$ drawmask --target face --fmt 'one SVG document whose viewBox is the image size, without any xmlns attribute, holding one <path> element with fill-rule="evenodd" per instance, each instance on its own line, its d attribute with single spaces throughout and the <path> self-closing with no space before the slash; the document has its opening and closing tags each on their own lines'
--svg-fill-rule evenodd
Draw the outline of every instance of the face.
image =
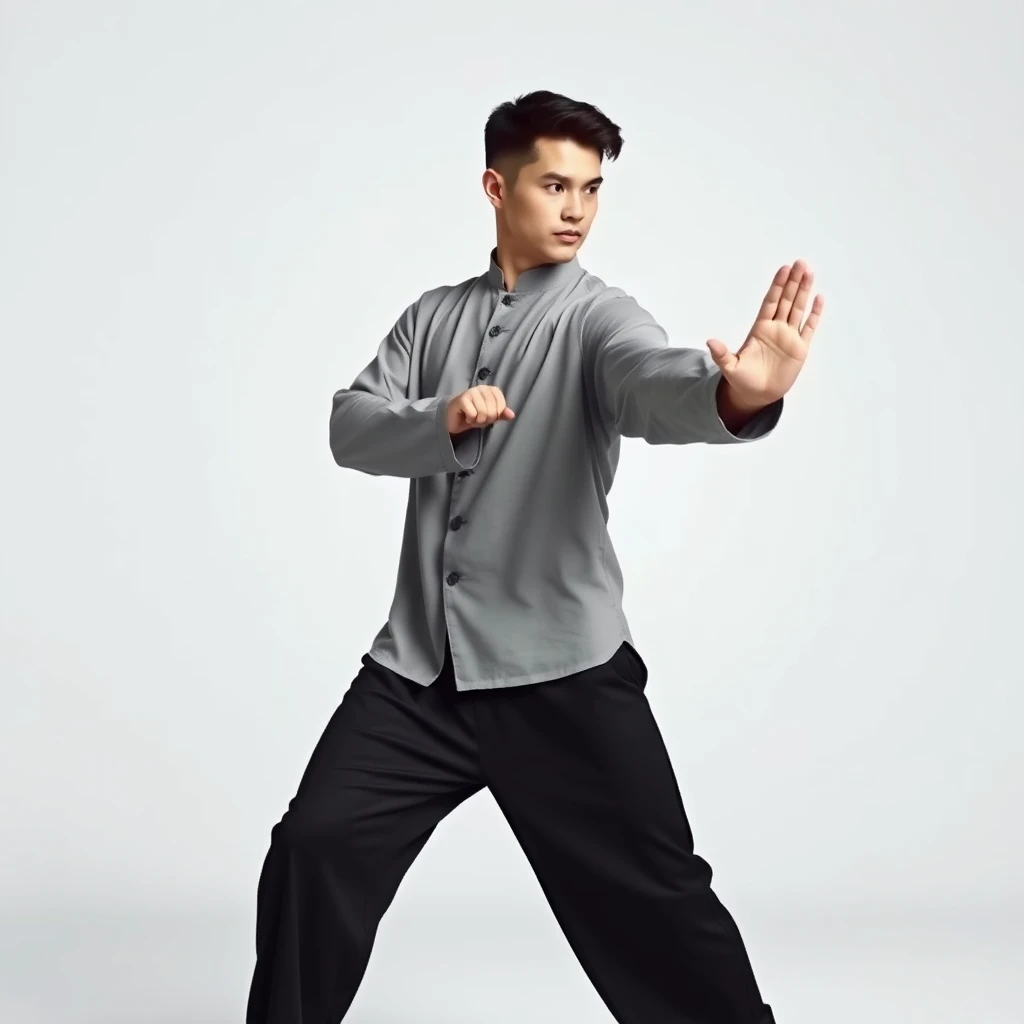
<svg viewBox="0 0 1024 1024">
<path fill-rule="evenodd" d="M 512 187 L 508 189 L 501 174 L 490 168 L 484 174 L 484 189 L 497 212 L 499 242 L 527 264 L 569 261 L 573 258 L 587 236 L 598 208 L 598 193 L 601 182 L 601 155 L 597 150 L 581 146 L 570 140 L 539 138 L 536 142 L 539 159 L 522 167 Z M 578 232 L 574 238 L 562 238 L 558 232 Z"/>
</svg>

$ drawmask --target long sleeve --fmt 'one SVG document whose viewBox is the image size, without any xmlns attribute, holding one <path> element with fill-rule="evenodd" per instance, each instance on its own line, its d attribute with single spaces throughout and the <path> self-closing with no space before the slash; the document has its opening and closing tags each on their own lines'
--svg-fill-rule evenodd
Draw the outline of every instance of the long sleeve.
<svg viewBox="0 0 1024 1024">
<path fill-rule="evenodd" d="M 707 351 L 669 345 L 666 331 L 629 295 L 622 293 L 595 304 L 587 313 L 583 330 L 584 355 L 599 409 L 607 424 L 623 437 L 640 437 L 652 444 L 735 443 L 763 438 L 772 432 L 782 413 L 783 399 L 761 410 L 737 435 L 729 431 L 718 414 L 716 392 L 722 374 Z"/>
<path fill-rule="evenodd" d="M 380 344 L 376 356 L 358 375 L 350 387 L 334 392 L 329 427 L 331 452 L 337 465 L 369 474 L 411 478 L 454 472 L 475 467 L 481 452 L 480 431 L 468 431 L 469 438 L 459 437 L 458 454 L 447 429 L 446 408 L 451 396 L 410 398 L 408 392 L 411 353 L 417 303 L 412 303 L 402 314 Z"/>
</svg>

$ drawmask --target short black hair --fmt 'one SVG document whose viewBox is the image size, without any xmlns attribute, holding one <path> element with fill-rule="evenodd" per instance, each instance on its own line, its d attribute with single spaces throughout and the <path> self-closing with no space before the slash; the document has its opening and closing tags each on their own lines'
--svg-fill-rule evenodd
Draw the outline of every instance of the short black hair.
<svg viewBox="0 0 1024 1024">
<path fill-rule="evenodd" d="M 485 166 L 501 170 L 511 187 L 522 166 L 537 159 L 536 139 L 540 138 L 569 139 L 582 146 L 595 149 L 602 158 L 617 159 L 623 144 L 620 128 L 594 105 L 546 90 L 537 90 L 503 103 L 492 110 L 484 127 Z"/>
</svg>

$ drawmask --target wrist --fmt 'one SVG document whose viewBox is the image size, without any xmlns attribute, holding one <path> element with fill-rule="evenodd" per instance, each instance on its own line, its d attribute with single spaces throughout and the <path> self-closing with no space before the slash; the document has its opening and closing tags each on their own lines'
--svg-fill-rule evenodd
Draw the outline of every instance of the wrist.
<svg viewBox="0 0 1024 1024">
<path fill-rule="evenodd" d="M 762 396 L 756 397 L 742 394 L 723 377 L 719 381 L 716 391 L 716 404 L 719 417 L 730 432 L 735 433 L 742 429 L 755 415 L 772 403 Z"/>
</svg>

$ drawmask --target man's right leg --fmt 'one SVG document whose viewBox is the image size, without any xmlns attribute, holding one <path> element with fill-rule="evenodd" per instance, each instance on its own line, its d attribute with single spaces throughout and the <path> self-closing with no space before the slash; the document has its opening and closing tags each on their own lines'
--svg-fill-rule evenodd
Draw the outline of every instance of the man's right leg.
<svg viewBox="0 0 1024 1024">
<path fill-rule="evenodd" d="M 378 665 L 368 657 L 319 739 L 289 808 L 274 829 L 258 883 L 256 921 L 256 964 L 248 998 L 246 1024 L 337 1024 L 347 1011 L 364 976 L 380 920 L 390 904 L 403 877 L 441 818 L 482 787 L 472 718 L 467 718 L 465 696 L 454 689 L 449 654 L 439 679 L 426 688 Z"/>
</svg>

